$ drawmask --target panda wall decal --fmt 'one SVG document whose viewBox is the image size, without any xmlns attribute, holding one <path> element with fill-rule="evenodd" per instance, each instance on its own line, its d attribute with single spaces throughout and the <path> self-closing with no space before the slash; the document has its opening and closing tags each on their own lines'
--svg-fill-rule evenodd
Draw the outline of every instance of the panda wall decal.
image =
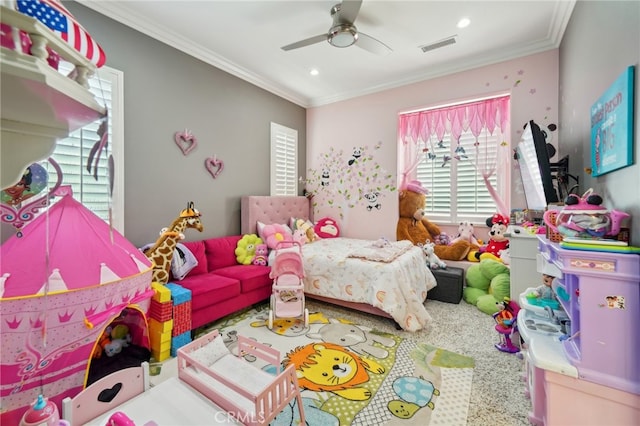
<svg viewBox="0 0 640 426">
<path fill-rule="evenodd" d="M 384 170 L 376 159 L 374 154 L 382 145 L 381 141 L 372 146 L 367 145 L 355 146 L 349 153 L 331 146 L 327 151 L 319 154 L 318 161 L 319 168 L 308 168 L 306 179 L 301 179 L 306 193 L 311 195 L 313 210 L 321 206 L 329 206 L 337 209 L 342 220 L 349 209 L 361 208 L 368 212 L 375 212 L 382 209 L 384 197 L 396 190 L 396 180 L 394 175 Z"/>
</svg>

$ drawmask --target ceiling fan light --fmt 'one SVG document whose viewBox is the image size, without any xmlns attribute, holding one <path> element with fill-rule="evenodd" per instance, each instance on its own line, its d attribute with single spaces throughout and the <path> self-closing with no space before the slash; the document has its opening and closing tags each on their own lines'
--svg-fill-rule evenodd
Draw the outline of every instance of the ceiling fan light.
<svg viewBox="0 0 640 426">
<path fill-rule="evenodd" d="M 348 47 L 354 44 L 357 40 L 358 36 L 357 31 L 355 27 L 351 25 L 340 25 L 332 28 L 329 32 L 328 41 L 332 46 L 341 48 Z"/>
</svg>

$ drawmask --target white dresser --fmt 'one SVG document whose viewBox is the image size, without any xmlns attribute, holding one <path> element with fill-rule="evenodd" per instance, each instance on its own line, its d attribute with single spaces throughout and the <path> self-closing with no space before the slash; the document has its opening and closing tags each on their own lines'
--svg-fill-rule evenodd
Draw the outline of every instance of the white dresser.
<svg viewBox="0 0 640 426">
<path fill-rule="evenodd" d="M 509 239 L 510 265 L 510 298 L 517 301 L 521 293 L 530 287 L 537 287 L 542 284 L 541 275 L 536 269 L 536 256 L 538 249 L 538 240 L 536 236 L 527 232 L 525 229 L 515 226 L 509 228 L 507 235 Z"/>
</svg>

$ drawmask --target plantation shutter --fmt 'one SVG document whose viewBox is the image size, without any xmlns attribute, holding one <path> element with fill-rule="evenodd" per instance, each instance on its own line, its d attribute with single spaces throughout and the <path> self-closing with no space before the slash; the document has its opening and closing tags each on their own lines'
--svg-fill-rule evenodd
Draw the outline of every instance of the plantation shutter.
<svg viewBox="0 0 640 426">
<path fill-rule="evenodd" d="M 109 206 L 110 202 L 108 168 L 108 156 L 112 154 L 119 159 L 116 163 L 116 183 L 122 185 L 123 169 L 122 152 L 115 152 L 122 147 L 122 138 L 117 137 L 114 133 L 114 116 L 122 114 L 121 107 L 121 95 L 115 95 L 114 91 L 121 91 L 121 85 L 122 73 L 103 67 L 89 81 L 89 89 L 96 99 L 98 103 L 106 105 L 109 114 L 108 127 L 109 140 L 107 145 L 100 155 L 97 164 L 97 179 L 94 178 L 95 157 L 91 164 L 91 171 L 87 171 L 87 162 L 91 149 L 99 139 L 97 132 L 102 120 L 98 120 L 83 127 L 71 133 L 67 138 L 58 140 L 57 144 L 52 157 L 59 165 L 63 174 L 62 185 L 71 185 L 74 198 L 105 221 L 109 221 Z M 115 189 L 113 196 L 113 224 L 116 229 L 123 231 L 123 191 Z M 61 62 L 59 67 L 60 73 L 67 74 L 73 69 L 67 62 Z"/>
<path fill-rule="evenodd" d="M 484 223 L 485 218 L 494 214 L 496 210 L 495 202 L 491 197 L 481 176 L 476 170 L 474 163 L 469 158 L 481 155 L 494 160 L 498 156 L 499 133 L 489 134 L 487 130 L 483 129 L 478 138 L 481 142 L 482 149 L 477 154 L 475 148 L 476 138 L 469 132 L 462 133 L 459 143 L 452 141 L 450 133 L 445 133 L 442 142 L 433 143 L 433 153 L 436 159 L 431 159 L 425 154 L 417 169 L 417 177 L 429 191 L 426 208 L 429 217 L 456 223 L 463 221 L 479 222 Z M 498 184 L 495 173 L 488 179 L 494 187 Z M 445 157 L 450 159 L 444 162 Z"/>
<path fill-rule="evenodd" d="M 276 123 L 271 123 L 271 187 L 270 191 L 271 195 L 282 195 L 293 196 L 298 195 L 297 164 L 297 156 L 298 134 L 297 130 L 291 129 Z"/>
</svg>

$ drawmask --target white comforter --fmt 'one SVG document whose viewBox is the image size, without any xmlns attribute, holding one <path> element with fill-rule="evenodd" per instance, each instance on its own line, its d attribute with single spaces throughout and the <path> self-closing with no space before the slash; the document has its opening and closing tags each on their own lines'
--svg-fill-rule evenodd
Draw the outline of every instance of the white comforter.
<svg viewBox="0 0 640 426">
<path fill-rule="evenodd" d="M 436 286 L 436 279 L 427 267 L 421 248 L 411 247 L 399 255 L 391 262 L 375 261 L 352 257 L 354 253 L 361 253 L 372 249 L 375 241 L 343 238 L 317 240 L 302 247 L 305 277 L 305 293 L 353 302 L 367 303 L 388 313 L 405 330 L 416 331 L 425 327 L 432 320 L 423 303 L 429 290 Z"/>
</svg>

